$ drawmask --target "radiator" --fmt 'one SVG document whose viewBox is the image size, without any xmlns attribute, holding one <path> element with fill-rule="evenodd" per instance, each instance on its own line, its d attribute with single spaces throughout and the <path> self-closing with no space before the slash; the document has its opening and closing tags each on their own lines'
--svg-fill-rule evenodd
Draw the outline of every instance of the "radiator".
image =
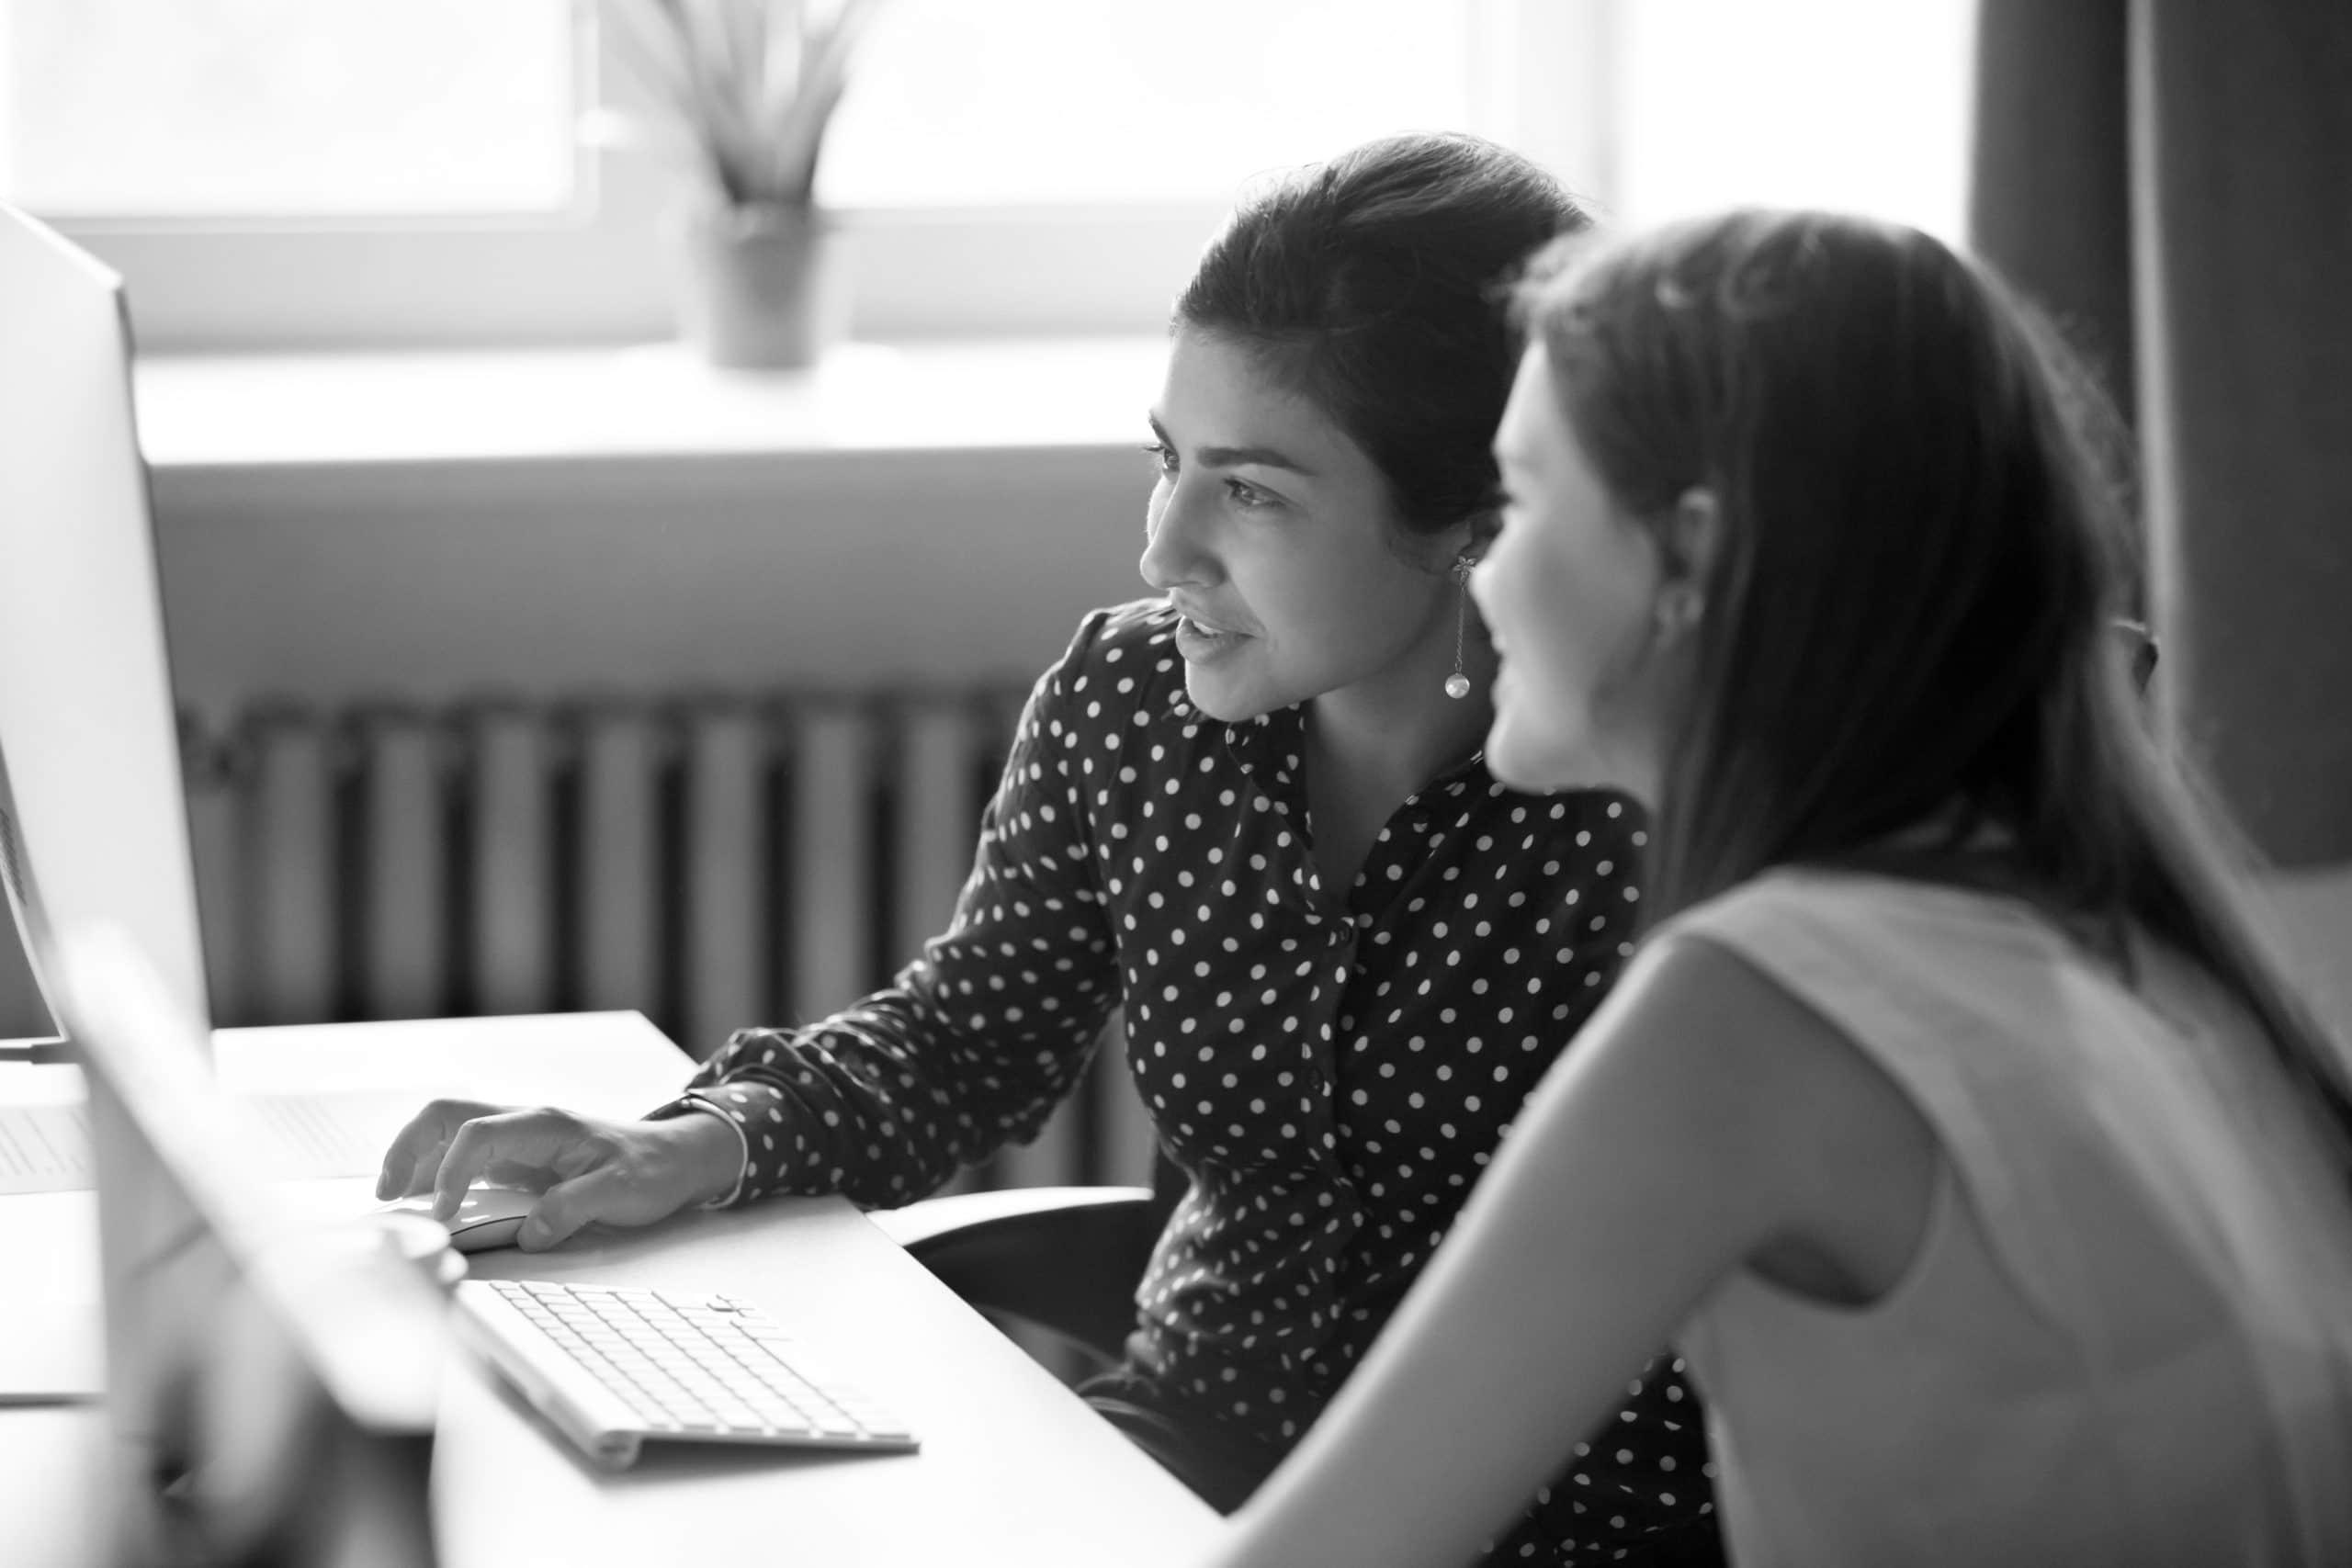
<svg viewBox="0 0 2352 1568">
<path fill-rule="evenodd" d="M 216 1018 L 224 1025 L 619 1009 L 640 1010 L 696 1056 L 707 1055 L 734 1026 L 812 1020 L 882 984 L 945 922 L 971 861 L 979 814 L 1000 770 L 1024 690 L 855 694 L 813 693 L 529 704 L 487 700 L 437 710 L 368 704 L 337 711 L 264 705 L 217 731 L 184 725 L 192 835 Z M 1114 1027 L 1088 1081 L 1034 1145 L 1010 1151 L 962 1185 L 1149 1180 L 1152 1143 L 1120 1057 Z"/>
</svg>

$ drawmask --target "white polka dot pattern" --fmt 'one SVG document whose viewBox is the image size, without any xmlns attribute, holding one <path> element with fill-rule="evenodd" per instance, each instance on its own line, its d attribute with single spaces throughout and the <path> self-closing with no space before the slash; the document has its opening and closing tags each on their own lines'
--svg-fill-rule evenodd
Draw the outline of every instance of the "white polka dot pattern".
<svg viewBox="0 0 2352 1568">
<path fill-rule="evenodd" d="M 1581 1022 L 1628 952 L 1635 905 L 1630 865 L 1643 837 L 1632 807 L 1607 794 L 1525 796 L 1497 784 L 1476 760 L 1437 779 L 1393 814 L 1351 888 L 1326 888 L 1317 873 L 1301 770 L 1303 709 L 1227 726 L 1189 706 L 1165 605 L 1153 602 L 1093 614 L 1032 694 L 951 927 L 883 993 L 799 1031 L 742 1030 L 694 1077 L 691 1093 L 742 1127 L 751 1157 L 741 1193 L 840 1191 L 876 1207 L 908 1202 L 1008 1141 L 1032 1137 L 1074 1081 L 1110 1009 L 1123 1005 L 1133 1076 L 1164 1149 L 1193 1179 L 1140 1286 L 1131 1359 L 1177 1404 L 1276 1457 L 1309 1425 L 1438 1245 L 1524 1097 Z M 1544 1561 L 1571 1561 L 1566 1541 L 1621 1543 L 1702 1509 L 1705 1489 L 1676 1484 L 1705 1461 L 1699 1424 L 1675 1374 L 1659 1362 L 1640 1371 L 1654 1389 L 1601 1455 L 1588 1455 L 1507 1546 L 1542 1540 Z M 1563 1506 L 1578 1480 L 1610 1493 L 1609 1514 L 1590 1520 Z"/>
</svg>

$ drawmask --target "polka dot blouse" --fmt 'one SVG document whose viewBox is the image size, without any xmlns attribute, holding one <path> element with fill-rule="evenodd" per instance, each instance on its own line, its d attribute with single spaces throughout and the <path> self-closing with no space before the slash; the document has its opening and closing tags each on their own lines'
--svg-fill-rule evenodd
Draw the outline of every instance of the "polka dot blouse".
<svg viewBox="0 0 2352 1568">
<path fill-rule="evenodd" d="M 738 1031 L 672 1108 L 717 1110 L 743 1132 L 748 1157 L 737 1196 L 839 1191 L 872 1207 L 903 1205 L 1011 1141 L 1031 1139 L 1079 1077 L 1110 1010 L 1124 1007 L 1130 1064 L 1162 1146 L 1192 1179 L 1140 1286 L 1130 1369 L 1271 1469 L 1324 1405 L 1435 1249 L 1526 1095 L 1590 1010 L 1629 949 L 1639 830 L 1632 807 L 1603 793 L 1522 795 L 1494 783 L 1476 759 L 1439 777 L 1394 813 L 1350 888 L 1324 886 L 1310 852 L 1299 707 L 1228 726 L 1190 706 L 1162 602 L 1094 613 L 1032 694 L 951 926 L 885 990 L 815 1025 Z M 1597 1561 L 1710 1509 L 1701 1417 L 1674 1362 L 1625 1368 L 1633 1398 L 1494 1549 L 1497 1561 Z"/>
</svg>

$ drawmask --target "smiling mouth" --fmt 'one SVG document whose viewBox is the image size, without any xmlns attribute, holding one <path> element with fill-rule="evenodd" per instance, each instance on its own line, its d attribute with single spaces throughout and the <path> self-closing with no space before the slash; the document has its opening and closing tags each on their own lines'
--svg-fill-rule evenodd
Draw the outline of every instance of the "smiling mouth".
<svg viewBox="0 0 2352 1568">
<path fill-rule="evenodd" d="M 1203 618 L 1189 611 L 1181 604 L 1170 599 L 1170 607 L 1177 613 L 1179 631 L 1194 637 L 1205 639 L 1236 638 L 1249 635 Z"/>
<path fill-rule="evenodd" d="M 1193 637 L 1208 639 L 1237 638 L 1247 635 L 1180 614 L 1178 625 L 1180 630 Z"/>
<path fill-rule="evenodd" d="M 1196 619 L 1187 615 L 1180 614 L 1175 626 L 1174 641 L 1178 651 L 1189 664 L 1199 665 L 1221 660 L 1238 649 L 1249 637 L 1248 634 L 1227 630 Z"/>
</svg>

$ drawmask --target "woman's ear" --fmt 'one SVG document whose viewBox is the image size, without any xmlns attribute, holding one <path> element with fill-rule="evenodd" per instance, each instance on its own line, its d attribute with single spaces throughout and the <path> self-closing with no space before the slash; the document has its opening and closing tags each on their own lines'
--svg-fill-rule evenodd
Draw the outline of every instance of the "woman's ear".
<svg viewBox="0 0 2352 1568">
<path fill-rule="evenodd" d="M 1466 553 L 1482 558 L 1494 542 L 1503 525 L 1500 508 L 1488 508 L 1473 514 L 1466 522 L 1471 539 L 1465 547 Z"/>
<path fill-rule="evenodd" d="M 1680 494 L 1656 534 L 1659 548 L 1660 579 L 1657 598 L 1657 615 L 1661 634 L 1677 637 L 1695 625 L 1704 615 L 1707 584 L 1722 539 L 1721 508 L 1712 490 L 1693 486 Z"/>
<path fill-rule="evenodd" d="M 1436 535 L 1426 536 L 1432 570 L 1451 574 L 1458 559 L 1466 558 L 1474 562 L 1483 558 L 1500 531 L 1501 518 L 1499 509 L 1490 509 L 1473 513 Z"/>
</svg>

